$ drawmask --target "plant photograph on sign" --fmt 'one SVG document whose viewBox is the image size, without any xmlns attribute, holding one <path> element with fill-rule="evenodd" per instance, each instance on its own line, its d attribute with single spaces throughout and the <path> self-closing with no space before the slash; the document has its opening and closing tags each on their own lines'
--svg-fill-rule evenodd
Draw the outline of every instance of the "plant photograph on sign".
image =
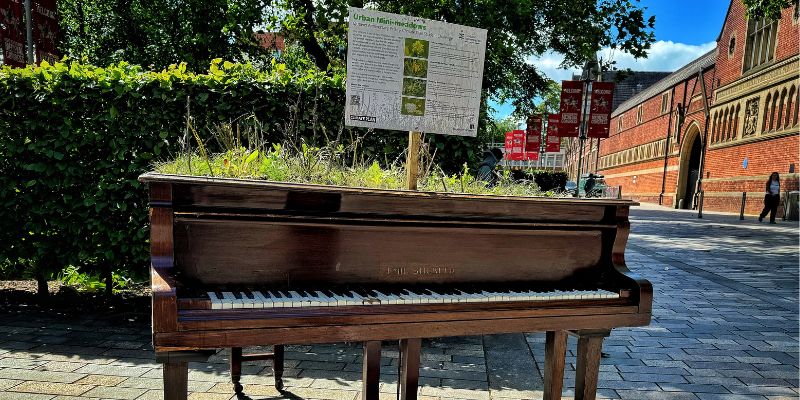
<svg viewBox="0 0 800 400">
<path fill-rule="evenodd" d="M 423 116 L 425 108 L 425 99 L 411 98 L 407 97 L 403 97 L 402 100 L 401 114 L 405 115 L 418 116 Z"/>
<path fill-rule="evenodd" d="M 404 76 L 420 77 L 423 78 L 427 77 L 428 61 L 422 59 L 404 58 Z"/>
<path fill-rule="evenodd" d="M 409 78 L 403 78 L 403 95 L 406 96 L 421 97 L 425 97 L 426 93 L 426 80 L 421 79 Z"/>
<path fill-rule="evenodd" d="M 404 52 L 405 56 L 409 57 L 428 58 L 429 48 L 429 42 L 425 40 L 409 38 L 405 38 Z"/>
</svg>

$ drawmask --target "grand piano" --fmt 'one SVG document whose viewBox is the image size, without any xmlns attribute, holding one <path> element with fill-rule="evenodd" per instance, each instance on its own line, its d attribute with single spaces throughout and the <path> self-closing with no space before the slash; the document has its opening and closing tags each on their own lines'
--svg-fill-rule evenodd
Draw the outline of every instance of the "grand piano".
<svg viewBox="0 0 800 400">
<path fill-rule="evenodd" d="M 189 177 L 148 173 L 139 178 L 149 186 L 150 204 L 153 309 L 153 342 L 157 361 L 164 363 L 164 386 L 166 399 L 186 399 L 188 361 L 203 361 L 218 348 L 230 348 L 234 390 L 241 394 L 240 367 L 243 360 L 273 358 L 277 388 L 282 388 L 283 345 L 342 342 L 364 342 L 363 398 L 378 399 L 381 341 L 399 340 L 401 352 L 400 396 L 405 400 L 416 399 L 422 338 L 541 331 L 546 332 L 545 399 L 561 399 L 567 334 L 578 336 L 575 399 L 595 398 L 602 342 L 612 328 L 648 325 L 651 318 L 652 286 L 625 267 L 624 252 L 629 229 L 628 214 L 631 200 L 529 198 L 364 189 L 232 179 Z M 243 346 L 275 345 L 275 353 L 243 355 Z"/>
</svg>

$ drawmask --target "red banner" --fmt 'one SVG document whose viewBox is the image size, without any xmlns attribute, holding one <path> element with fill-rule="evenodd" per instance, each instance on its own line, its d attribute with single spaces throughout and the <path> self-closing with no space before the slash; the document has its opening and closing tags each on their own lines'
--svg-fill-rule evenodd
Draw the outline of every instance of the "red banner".
<svg viewBox="0 0 800 400">
<path fill-rule="evenodd" d="M 509 160 L 511 160 L 511 156 L 513 148 L 513 136 L 514 138 L 513 132 L 506 132 L 505 134 L 504 155 L 504 159 Z"/>
<path fill-rule="evenodd" d="M 613 100 L 614 82 L 595 82 L 592 84 L 591 97 L 591 104 L 589 112 L 587 126 L 587 137 L 592 138 L 609 138 L 609 132 L 611 108 Z"/>
<path fill-rule="evenodd" d="M 56 0 L 34 0 L 32 12 L 33 28 L 33 36 L 36 49 L 36 60 L 38 64 L 42 61 L 46 61 L 51 64 L 59 60 L 56 48 L 59 30 L 56 7 Z"/>
<path fill-rule="evenodd" d="M 532 152 L 538 153 L 540 150 L 541 137 L 542 119 L 540 116 L 531 115 L 527 121 L 525 147 L 525 153 Z"/>
<path fill-rule="evenodd" d="M 14 67 L 24 67 L 26 64 L 26 51 L 25 26 L 23 16 L 23 7 L 22 0 L 0 0 L 0 39 L 2 42 L 2 47 L 4 64 Z"/>
<path fill-rule="evenodd" d="M 560 113 L 561 117 L 559 125 L 559 136 L 564 137 L 579 137 L 579 126 L 581 119 L 582 107 L 583 85 L 583 81 L 562 81 L 562 87 L 560 103 Z"/>
<path fill-rule="evenodd" d="M 525 160 L 533 161 L 537 161 L 539 158 L 539 153 L 537 152 L 525 152 Z"/>
<path fill-rule="evenodd" d="M 559 135 L 559 127 L 560 115 L 556 114 L 548 115 L 547 131 L 546 152 L 560 152 L 560 146 L 561 138 Z M 551 141 L 554 141 L 558 144 L 552 144 Z"/>
<path fill-rule="evenodd" d="M 521 130 L 512 131 L 513 142 L 511 156 L 511 160 L 523 160 L 525 157 L 525 131 Z"/>
</svg>

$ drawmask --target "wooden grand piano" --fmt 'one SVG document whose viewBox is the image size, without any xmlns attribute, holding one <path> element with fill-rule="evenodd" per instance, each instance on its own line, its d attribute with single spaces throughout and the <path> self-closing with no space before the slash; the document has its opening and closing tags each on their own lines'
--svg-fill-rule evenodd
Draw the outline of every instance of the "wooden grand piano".
<svg viewBox="0 0 800 400">
<path fill-rule="evenodd" d="M 648 325 L 651 317 L 652 289 L 649 282 L 638 278 L 625 268 L 624 251 L 629 229 L 628 214 L 632 201 L 525 198 L 360 189 L 257 181 L 173 176 L 148 173 L 139 178 L 149 186 L 150 196 L 153 309 L 153 340 L 157 361 L 164 363 L 165 398 L 186 399 L 188 361 L 204 360 L 217 348 L 232 348 L 232 375 L 237 393 L 242 390 L 239 380 L 241 361 L 260 357 L 242 355 L 242 346 L 275 345 L 274 361 L 277 387 L 281 388 L 282 344 L 364 342 L 364 399 L 377 399 L 381 340 L 399 340 L 402 358 L 400 385 L 402 399 L 416 399 L 421 338 L 537 331 L 546 331 L 545 399 L 561 398 L 567 334 L 578 335 L 576 394 L 577 399 L 594 399 L 596 389 L 602 340 L 615 327 Z"/>
</svg>

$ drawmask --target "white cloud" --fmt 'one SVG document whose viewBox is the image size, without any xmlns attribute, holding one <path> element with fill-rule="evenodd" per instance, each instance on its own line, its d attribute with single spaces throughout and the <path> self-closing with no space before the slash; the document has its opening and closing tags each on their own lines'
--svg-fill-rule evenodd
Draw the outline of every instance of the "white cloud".
<svg viewBox="0 0 800 400">
<path fill-rule="evenodd" d="M 636 60 L 629 53 L 613 52 L 609 49 L 605 49 L 598 54 L 605 59 L 611 59 L 616 61 L 616 68 L 621 69 L 629 68 L 635 71 L 660 71 L 673 72 L 714 48 L 717 42 L 711 42 L 699 45 L 692 45 L 667 41 L 656 41 L 648 52 L 648 57 Z M 557 53 L 547 53 L 540 57 L 528 60 L 542 72 L 554 81 L 569 80 L 573 74 L 580 74 L 580 68 L 569 69 L 565 70 L 559 67 L 564 57 Z"/>
</svg>

